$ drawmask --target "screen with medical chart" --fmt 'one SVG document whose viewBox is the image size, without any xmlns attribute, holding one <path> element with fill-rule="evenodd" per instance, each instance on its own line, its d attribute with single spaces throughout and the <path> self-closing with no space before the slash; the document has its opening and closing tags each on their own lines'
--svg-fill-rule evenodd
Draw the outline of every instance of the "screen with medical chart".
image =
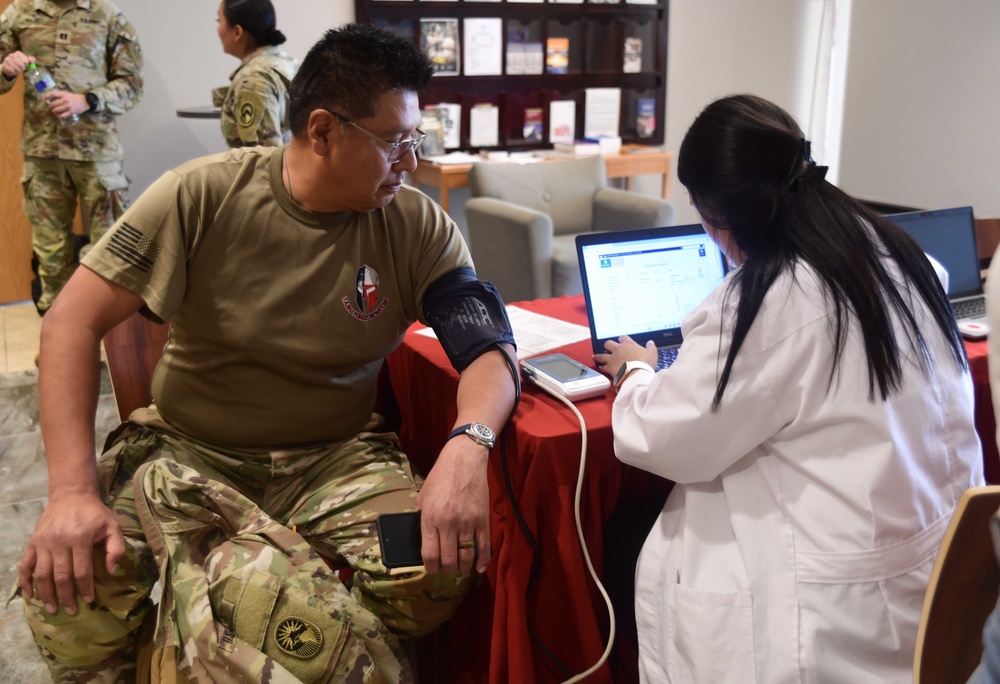
<svg viewBox="0 0 1000 684">
<path fill-rule="evenodd" d="M 725 274 L 720 249 L 703 233 L 699 233 L 582 246 L 582 262 L 585 269 L 595 334 L 599 338 L 612 338 L 623 334 L 634 335 L 680 327 L 682 319 L 701 302 L 721 281 Z"/>
</svg>

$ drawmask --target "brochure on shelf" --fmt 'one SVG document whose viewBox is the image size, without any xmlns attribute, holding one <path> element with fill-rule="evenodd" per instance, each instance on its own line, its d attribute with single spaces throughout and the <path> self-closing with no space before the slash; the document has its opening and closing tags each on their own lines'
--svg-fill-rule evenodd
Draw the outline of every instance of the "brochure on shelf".
<svg viewBox="0 0 1000 684">
<path fill-rule="evenodd" d="M 544 131 L 543 110 L 540 108 L 526 108 L 524 111 L 524 118 L 523 137 L 526 142 L 540 142 L 544 140 Z"/>
<path fill-rule="evenodd" d="M 469 143 L 471 147 L 494 147 L 499 145 L 499 108 L 491 104 L 477 104 L 470 109 Z"/>
<path fill-rule="evenodd" d="M 433 106 L 428 106 L 421 109 L 421 129 L 426 135 L 420 151 L 420 156 L 430 156 L 444 154 L 444 133 L 440 110 Z"/>
<path fill-rule="evenodd" d="M 585 95 L 584 138 L 597 138 L 601 136 L 619 136 L 619 121 L 621 94 L 621 88 L 586 88 Z"/>
<path fill-rule="evenodd" d="M 549 108 L 550 116 L 550 142 L 571 143 L 574 139 L 575 132 L 576 104 L 574 100 L 556 100 L 550 102 Z"/>
<path fill-rule="evenodd" d="M 469 76 L 501 75 L 503 59 L 502 18 L 473 17 L 464 19 L 464 75 Z"/>
<path fill-rule="evenodd" d="M 435 71 L 434 76 L 458 75 L 460 71 L 458 18 L 420 18 L 420 47 L 430 58 Z"/>
<path fill-rule="evenodd" d="M 522 43 L 513 43 L 509 42 L 507 45 L 506 56 L 506 75 L 521 75 L 525 73 L 525 45 Z"/>
<path fill-rule="evenodd" d="M 547 72 L 551 74 L 564 74 L 568 72 L 569 56 L 569 38 L 565 37 L 551 37 L 547 39 L 546 48 L 546 64 Z"/>
<path fill-rule="evenodd" d="M 636 129 L 637 135 L 641 137 L 650 137 L 654 135 L 656 131 L 655 108 L 655 102 L 654 98 L 639 98 L 637 102 Z"/>
<path fill-rule="evenodd" d="M 523 73 L 528 75 L 543 74 L 544 59 L 544 52 L 542 43 L 538 42 L 528 42 L 523 44 L 524 48 L 524 69 Z"/>
<path fill-rule="evenodd" d="M 439 103 L 433 106 L 438 109 L 440 113 L 442 132 L 442 140 L 445 149 L 453 149 L 461 146 L 461 105 L 456 103 Z"/>
<path fill-rule="evenodd" d="M 624 41 L 624 52 L 622 69 L 623 73 L 639 73 L 642 69 L 642 39 L 637 37 L 626 37 Z"/>
</svg>

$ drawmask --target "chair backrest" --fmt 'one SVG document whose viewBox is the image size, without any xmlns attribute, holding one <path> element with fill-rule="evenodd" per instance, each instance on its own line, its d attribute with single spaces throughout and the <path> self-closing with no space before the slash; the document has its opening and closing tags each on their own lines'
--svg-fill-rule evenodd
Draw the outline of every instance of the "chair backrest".
<svg viewBox="0 0 1000 684">
<path fill-rule="evenodd" d="M 983 652 L 982 637 L 984 624 L 997 599 L 1000 571 L 991 540 L 989 520 L 1000 508 L 1000 486 L 973 487 L 963 493 L 950 522 L 934 565 L 926 593 L 918 631 L 914 662 L 914 684 L 941 684 L 967 681 L 980 661 Z"/>
<path fill-rule="evenodd" d="M 137 312 L 105 335 L 104 344 L 109 374 L 120 418 L 124 422 L 135 409 L 148 406 L 152 403 L 151 384 L 153 373 L 161 356 L 168 337 L 169 325 L 154 323 Z"/>
<path fill-rule="evenodd" d="M 475 163 L 469 171 L 470 195 L 474 197 L 491 197 L 523 206 L 548 214 L 552 220 L 555 235 L 581 233 L 593 230 L 593 197 L 596 191 L 607 186 L 604 160 L 599 155 L 561 160 L 540 162 L 526 165 L 510 163 L 486 162 Z"/>
</svg>

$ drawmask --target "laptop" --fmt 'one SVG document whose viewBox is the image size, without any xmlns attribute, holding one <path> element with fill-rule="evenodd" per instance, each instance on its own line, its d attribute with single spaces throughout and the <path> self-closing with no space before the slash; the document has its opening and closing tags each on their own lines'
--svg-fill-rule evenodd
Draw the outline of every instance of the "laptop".
<svg viewBox="0 0 1000 684">
<path fill-rule="evenodd" d="M 920 246 L 922 250 L 940 263 L 948 272 L 948 297 L 958 322 L 960 331 L 967 337 L 978 339 L 986 336 L 989 331 L 982 284 L 974 218 L 972 207 L 963 207 L 925 211 L 918 211 L 885 216 L 910 235 Z"/>
<path fill-rule="evenodd" d="M 661 365 L 670 365 L 682 341 L 681 322 L 724 278 L 728 268 L 723 254 L 699 224 L 624 231 L 580 234 L 575 238 L 594 353 L 605 353 L 605 342 L 626 334 L 642 346 L 651 339 L 659 349 Z"/>
</svg>

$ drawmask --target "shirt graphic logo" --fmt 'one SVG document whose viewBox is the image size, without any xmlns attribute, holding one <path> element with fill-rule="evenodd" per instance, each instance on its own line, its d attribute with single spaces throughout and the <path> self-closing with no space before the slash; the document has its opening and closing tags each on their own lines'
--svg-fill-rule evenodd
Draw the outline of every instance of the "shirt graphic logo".
<svg viewBox="0 0 1000 684">
<path fill-rule="evenodd" d="M 354 300 L 353 304 L 348 296 L 343 297 L 342 302 L 349 313 L 358 320 L 368 321 L 378 317 L 385 309 L 388 303 L 388 299 L 384 297 L 380 300 L 379 276 L 376 271 L 367 265 L 363 265 L 356 272 Z"/>
</svg>

